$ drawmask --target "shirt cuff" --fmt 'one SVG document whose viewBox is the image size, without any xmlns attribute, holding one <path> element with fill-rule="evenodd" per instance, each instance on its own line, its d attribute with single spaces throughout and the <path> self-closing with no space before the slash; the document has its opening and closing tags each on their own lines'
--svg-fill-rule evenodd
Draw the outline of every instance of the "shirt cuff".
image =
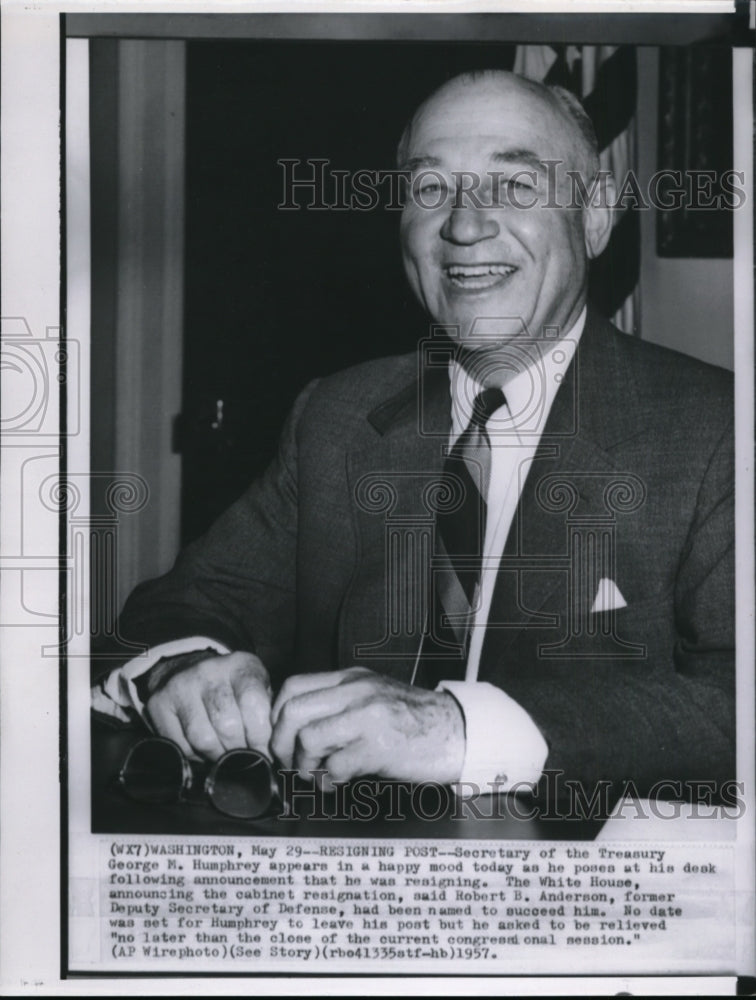
<svg viewBox="0 0 756 1000">
<path fill-rule="evenodd" d="M 441 681 L 437 689 L 450 693 L 459 704 L 465 719 L 466 745 L 463 769 L 459 781 L 453 786 L 455 793 L 463 797 L 514 791 L 531 791 L 540 778 L 548 755 L 548 746 L 542 734 L 528 713 L 501 689 L 487 682 Z"/>
<path fill-rule="evenodd" d="M 92 689 L 92 707 L 101 712 L 123 719 L 128 719 L 128 710 L 136 711 L 146 722 L 143 705 L 139 697 L 134 681 L 149 670 L 162 658 L 180 655 L 209 647 L 217 651 L 220 656 L 231 651 L 221 643 L 203 636 L 193 636 L 168 642 L 152 647 L 144 654 L 132 659 L 106 677 L 103 682 Z"/>
</svg>

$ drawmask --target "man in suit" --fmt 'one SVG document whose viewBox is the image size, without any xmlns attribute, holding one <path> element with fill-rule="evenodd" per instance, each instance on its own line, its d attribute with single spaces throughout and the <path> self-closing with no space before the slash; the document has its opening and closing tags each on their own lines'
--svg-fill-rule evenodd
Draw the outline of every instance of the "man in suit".
<svg viewBox="0 0 756 1000">
<path fill-rule="evenodd" d="M 734 770 L 733 537 L 732 395 L 728 374 L 621 334 L 586 305 L 589 260 L 603 252 L 611 230 L 611 192 L 575 206 L 569 171 L 589 185 L 599 169 L 595 137 L 580 105 L 565 92 L 494 71 L 455 78 L 418 109 L 399 143 L 400 166 L 410 172 L 412 187 L 400 222 L 403 256 L 409 283 L 437 327 L 412 356 L 382 359 L 310 384 L 295 403 L 272 466 L 201 540 L 181 554 L 171 574 L 136 589 L 121 618 L 121 636 L 150 645 L 150 653 L 109 674 L 96 688 L 96 704 L 139 709 L 156 729 L 190 753 L 214 758 L 234 746 L 251 745 L 304 772 L 323 767 L 325 785 L 367 774 L 418 781 L 461 782 L 484 791 L 535 788 L 546 769 L 591 786 L 601 779 L 631 779 L 641 792 L 664 780 L 731 779 Z M 478 542 L 457 544 L 463 513 Z"/>
</svg>

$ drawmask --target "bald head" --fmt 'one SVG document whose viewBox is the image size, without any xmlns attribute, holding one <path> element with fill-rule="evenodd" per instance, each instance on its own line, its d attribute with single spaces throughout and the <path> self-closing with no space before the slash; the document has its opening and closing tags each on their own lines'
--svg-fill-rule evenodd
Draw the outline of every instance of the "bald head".
<svg viewBox="0 0 756 1000">
<path fill-rule="evenodd" d="M 611 209 L 592 198 L 579 205 L 571 197 L 571 177 L 582 174 L 586 187 L 598 172 L 598 158 L 593 130 L 578 101 L 565 92 L 499 70 L 460 76 L 446 83 L 425 101 L 406 128 L 399 149 L 400 168 L 408 174 L 411 194 L 404 203 L 401 232 L 405 270 L 415 294 L 434 320 L 456 330 L 460 339 L 471 343 L 485 327 L 485 350 L 503 351 L 526 330 L 536 337 L 552 337 L 555 329 L 565 334 L 576 323 L 586 300 L 589 261 L 604 249 L 611 229 Z"/>
<path fill-rule="evenodd" d="M 543 112 L 558 116 L 571 135 L 578 160 L 576 166 L 587 179 L 594 177 L 599 168 L 599 152 L 594 127 L 578 98 L 565 88 L 543 84 L 504 70 L 489 69 L 464 73 L 452 78 L 434 91 L 418 108 L 404 129 L 397 148 L 397 162 L 400 169 L 405 169 L 409 158 L 413 134 L 423 115 L 437 106 L 458 99 L 474 99 L 477 93 L 484 100 L 486 95 L 497 94 L 514 102 L 525 100 L 536 108 L 540 102 Z"/>
</svg>

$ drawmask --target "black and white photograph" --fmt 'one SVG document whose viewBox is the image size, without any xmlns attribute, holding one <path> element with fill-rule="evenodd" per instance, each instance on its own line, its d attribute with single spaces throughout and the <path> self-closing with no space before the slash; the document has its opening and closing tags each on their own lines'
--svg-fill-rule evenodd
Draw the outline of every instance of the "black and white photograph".
<svg viewBox="0 0 756 1000">
<path fill-rule="evenodd" d="M 50 136 L 46 219 L 60 246 L 44 263 L 49 319 L 12 294 L 3 310 L 5 521 L 5 647 L 23 650 L 60 693 L 48 756 L 59 751 L 59 833 L 51 834 L 60 864 L 59 988 L 96 975 L 114 990 L 132 974 L 179 977 L 279 976 L 304 993 L 312 976 L 474 976 L 484 992 L 539 991 L 537 976 L 581 976 L 584 993 L 652 988 L 728 992 L 753 972 L 753 9 L 712 4 L 700 13 L 631 13 L 620 5 L 440 11 L 409 3 L 351 9 L 214 11 L 213 6 L 60 10 L 44 44 L 58 55 L 55 104 L 41 124 Z M 4 198 L 4 244 L 32 255 Z M 5 708 L 34 689 L 5 684 Z M 12 152 L 24 137 L 23 121 L 10 115 Z"/>
</svg>

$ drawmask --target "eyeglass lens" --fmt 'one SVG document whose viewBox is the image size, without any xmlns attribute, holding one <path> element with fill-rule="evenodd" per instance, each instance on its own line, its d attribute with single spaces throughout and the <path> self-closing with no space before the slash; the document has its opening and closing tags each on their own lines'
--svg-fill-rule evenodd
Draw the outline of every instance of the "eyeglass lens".
<svg viewBox="0 0 756 1000">
<path fill-rule="evenodd" d="M 205 781 L 205 792 L 214 806 L 220 811 L 234 818 L 251 819 L 264 815 L 279 795 L 271 762 L 255 750 L 242 748 L 229 751 L 211 767 Z M 119 781 L 125 792 L 133 799 L 148 804 L 169 804 L 177 802 L 193 783 L 192 769 L 178 746 L 169 740 L 158 737 L 143 739 L 129 751 L 119 774 Z"/>
<path fill-rule="evenodd" d="M 183 755 L 177 746 L 169 741 L 160 739 L 146 739 L 137 744 L 129 751 L 119 775 L 119 780 L 126 793 L 138 801 L 154 804 L 166 804 L 178 801 L 186 783 L 186 763 Z"/>
<path fill-rule="evenodd" d="M 253 750 L 240 749 L 230 751 L 214 766 L 206 782 L 206 792 L 217 809 L 232 817 L 253 819 L 267 813 L 277 793 L 272 766 L 265 757 Z"/>
</svg>

